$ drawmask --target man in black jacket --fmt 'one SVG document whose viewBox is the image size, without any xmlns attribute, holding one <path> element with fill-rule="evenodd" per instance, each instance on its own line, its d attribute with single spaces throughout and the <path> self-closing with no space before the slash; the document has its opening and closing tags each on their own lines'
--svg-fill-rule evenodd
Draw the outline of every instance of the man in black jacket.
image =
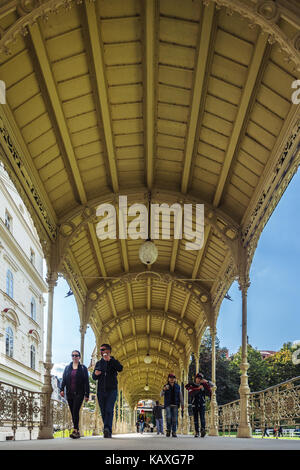
<svg viewBox="0 0 300 470">
<path fill-rule="evenodd" d="M 153 409 L 153 415 L 156 421 L 157 432 L 158 436 L 161 432 L 162 436 L 164 434 L 163 429 L 163 420 L 162 411 L 163 407 L 164 406 L 160 405 L 159 401 L 156 401 L 156 404 L 154 408 Z"/>
<path fill-rule="evenodd" d="M 100 348 L 101 359 L 97 362 L 92 376 L 94 380 L 98 380 L 97 392 L 97 396 L 100 408 L 104 426 L 103 434 L 105 438 L 110 438 L 112 435 L 113 412 L 115 403 L 117 396 L 117 389 L 118 385 L 117 378 L 117 374 L 123 370 L 123 366 L 111 355 L 111 346 L 108 344 L 102 344 Z"/>
<path fill-rule="evenodd" d="M 205 417 L 205 397 L 207 396 L 211 399 L 211 386 L 209 382 L 205 380 L 203 374 L 197 373 L 195 376 L 195 381 L 192 383 L 188 383 L 185 387 L 188 391 L 189 397 L 191 397 L 191 401 L 193 409 L 194 420 L 195 430 L 195 437 L 199 437 L 199 418 L 200 416 L 201 428 L 201 437 L 204 437 L 206 433 L 205 426 L 206 428 Z"/>
</svg>

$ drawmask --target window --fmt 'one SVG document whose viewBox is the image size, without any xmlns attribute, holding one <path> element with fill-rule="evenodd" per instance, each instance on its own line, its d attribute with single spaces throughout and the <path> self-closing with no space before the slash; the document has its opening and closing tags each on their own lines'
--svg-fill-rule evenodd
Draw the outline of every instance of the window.
<svg viewBox="0 0 300 470">
<path fill-rule="evenodd" d="M 12 218 L 8 212 L 7 210 L 5 213 L 5 224 L 9 231 L 12 232 Z"/>
<path fill-rule="evenodd" d="M 12 327 L 7 327 L 6 330 L 6 343 L 5 341 L 6 347 L 6 355 L 10 357 L 13 357 L 13 344 L 14 340 L 13 336 L 13 332 L 11 328 Z"/>
<path fill-rule="evenodd" d="M 36 357 L 36 353 L 35 346 L 33 345 L 31 345 L 30 352 L 30 367 L 33 369 L 35 369 Z"/>
<path fill-rule="evenodd" d="M 35 262 L 35 254 L 33 250 L 31 248 L 30 251 L 30 261 L 34 266 Z"/>
<path fill-rule="evenodd" d="M 6 276 L 6 291 L 7 295 L 9 295 L 12 299 L 13 297 L 13 275 L 11 271 L 9 270 L 8 269 Z"/>
<path fill-rule="evenodd" d="M 36 321 L 36 303 L 34 298 L 32 296 L 31 303 L 31 310 L 30 314 L 32 319 Z"/>
</svg>

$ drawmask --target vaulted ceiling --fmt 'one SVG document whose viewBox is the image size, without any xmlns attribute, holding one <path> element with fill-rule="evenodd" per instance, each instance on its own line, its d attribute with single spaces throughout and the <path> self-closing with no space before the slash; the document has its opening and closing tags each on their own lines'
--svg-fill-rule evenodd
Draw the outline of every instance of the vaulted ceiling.
<svg viewBox="0 0 300 470">
<path fill-rule="evenodd" d="M 123 381 L 129 402 L 147 394 L 142 390 L 147 380 L 151 386 L 148 396 L 156 396 L 169 370 L 179 371 L 187 365 L 190 354 L 197 351 L 205 328 L 215 326 L 220 305 L 232 281 L 241 274 L 240 257 L 245 252 L 244 270 L 248 272 L 260 234 L 299 164 L 299 140 L 300 126 L 299 105 L 292 103 L 293 84 L 300 74 L 300 9 L 297 1 L 217 0 L 108 0 L 84 1 L 62 0 L 0 0 L 0 79 L 5 82 L 7 103 L 0 107 L 0 156 L 35 222 L 50 272 L 62 272 L 75 294 L 82 325 L 91 324 L 98 344 L 105 339 L 112 344 L 113 352 L 124 364 Z M 149 271 L 139 260 L 138 252 L 143 240 L 99 240 L 96 229 L 98 205 L 102 203 L 118 204 L 118 195 L 127 195 L 129 205 L 138 202 L 147 204 L 149 191 L 155 203 L 203 203 L 205 207 L 204 247 L 197 251 L 186 251 L 186 239 L 173 239 L 174 225 L 169 240 L 155 240 L 159 257 Z M 147 367 L 143 359 L 148 350 L 154 359 Z"/>
</svg>

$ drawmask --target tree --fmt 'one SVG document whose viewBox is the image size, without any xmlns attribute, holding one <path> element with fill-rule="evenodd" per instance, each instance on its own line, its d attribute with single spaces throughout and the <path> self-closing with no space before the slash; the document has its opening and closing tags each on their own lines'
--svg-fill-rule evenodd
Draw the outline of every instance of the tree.
<svg viewBox="0 0 300 470">
<path fill-rule="evenodd" d="M 220 348 L 219 340 L 216 336 L 216 387 L 217 385 L 216 395 L 217 401 L 220 405 L 239 398 L 238 390 L 240 381 L 239 374 L 239 369 L 236 367 L 232 367 L 228 358 L 228 352 L 227 348 Z M 203 338 L 200 348 L 199 369 L 207 379 L 211 380 L 211 362 L 212 344 L 210 335 L 206 334 Z M 193 380 L 196 368 L 195 365 L 195 359 L 193 355 L 189 371 L 189 380 Z"/>
<path fill-rule="evenodd" d="M 249 364 L 249 368 L 247 372 L 248 376 L 248 381 L 251 392 L 263 390 L 269 386 L 269 378 L 270 372 L 266 363 L 262 358 L 260 352 L 254 348 L 250 345 L 248 345 L 247 350 L 247 361 Z M 233 356 L 232 361 L 232 365 L 235 364 L 240 370 L 240 366 L 242 358 L 241 347 L 238 352 Z"/>
<path fill-rule="evenodd" d="M 269 372 L 269 386 L 275 385 L 284 381 L 289 380 L 294 377 L 300 376 L 300 364 L 294 364 L 292 360 L 292 353 L 298 348 L 295 346 L 293 347 L 291 342 L 283 344 L 280 350 L 273 355 L 264 360 L 268 368 Z"/>
</svg>

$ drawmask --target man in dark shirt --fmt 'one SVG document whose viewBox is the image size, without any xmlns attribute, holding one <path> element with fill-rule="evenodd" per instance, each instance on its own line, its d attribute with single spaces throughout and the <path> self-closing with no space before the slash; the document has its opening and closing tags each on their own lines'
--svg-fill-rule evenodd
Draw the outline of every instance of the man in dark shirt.
<svg viewBox="0 0 300 470">
<path fill-rule="evenodd" d="M 108 344 L 102 344 L 100 348 L 101 358 L 96 364 L 92 377 L 93 379 L 98 381 L 97 392 L 97 396 L 100 408 L 104 426 L 103 434 L 106 439 L 112 437 L 112 432 L 113 412 L 115 403 L 117 396 L 117 388 L 118 384 L 117 379 L 117 374 L 123 370 L 123 366 L 111 355 L 111 346 Z"/>
<path fill-rule="evenodd" d="M 169 438 L 172 430 L 172 437 L 177 437 L 176 433 L 178 421 L 178 409 L 181 404 L 182 409 L 184 409 L 184 403 L 182 393 L 180 387 L 176 382 L 176 377 L 172 372 L 168 376 L 168 381 L 163 388 L 160 395 L 164 397 L 164 406 L 166 413 L 166 421 L 167 425 L 166 436 Z"/>
<path fill-rule="evenodd" d="M 205 398 L 207 394 L 211 399 L 211 387 L 209 381 L 205 380 L 203 374 L 197 373 L 195 376 L 195 381 L 192 383 L 188 383 L 185 387 L 188 391 L 189 396 L 191 397 L 191 401 L 193 409 L 194 420 L 195 430 L 195 437 L 199 437 L 199 418 L 200 416 L 201 428 L 201 437 L 204 437 L 206 433 L 205 426 L 206 428 L 205 417 Z"/>
<path fill-rule="evenodd" d="M 153 415 L 156 421 L 157 432 L 158 436 L 160 434 L 164 435 L 163 428 L 163 417 L 162 412 L 163 406 L 159 404 L 159 401 L 156 401 L 156 405 L 153 409 Z"/>
</svg>

